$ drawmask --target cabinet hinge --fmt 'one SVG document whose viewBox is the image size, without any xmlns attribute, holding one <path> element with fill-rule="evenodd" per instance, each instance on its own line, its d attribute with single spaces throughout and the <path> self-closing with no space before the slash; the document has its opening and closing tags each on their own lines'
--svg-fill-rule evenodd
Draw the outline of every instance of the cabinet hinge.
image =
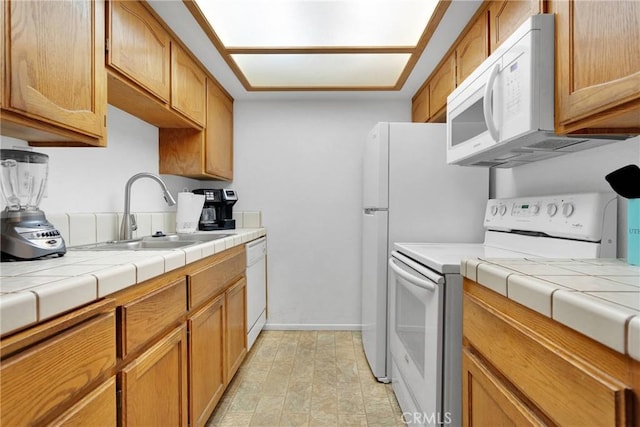
<svg viewBox="0 0 640 427">
<path fill-rule="evenodd" d="M 106 38 L 105 41 L 105 53 L 108 53 L 109 51 L 109 45 L 110 39 Z"/>
<path fill-rule="evenodd" d="M 120 390 L 116 390 L 116 403 L 117 409 L 121 409 L 122 407 L 122 391 Z"/>
</svg>

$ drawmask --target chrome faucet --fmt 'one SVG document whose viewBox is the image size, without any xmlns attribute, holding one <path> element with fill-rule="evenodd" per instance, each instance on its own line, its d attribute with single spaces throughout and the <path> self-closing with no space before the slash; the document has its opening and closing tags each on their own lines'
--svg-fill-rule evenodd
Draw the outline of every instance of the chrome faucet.
<svg viewBox="0 0 640 427">
<path fill-rule="evenodd" d="M 146 177 L 155 180 L 162 187 L 164 198 L 168 205 L 172 206 L 177 203 L 169 191 L 166 185 L 158 175 L 146 172 L 142 172 L 134 175 L 127 181 L 125 188 L 125 192 L 124 211 L 120 235 L 120 240 L 130 240 L 132 237 L 132 232 L 137 230 L 137 226 L 134 215 L 131 214 L 130 209 L 131 186 L 138 179 Z"/>
</svg>

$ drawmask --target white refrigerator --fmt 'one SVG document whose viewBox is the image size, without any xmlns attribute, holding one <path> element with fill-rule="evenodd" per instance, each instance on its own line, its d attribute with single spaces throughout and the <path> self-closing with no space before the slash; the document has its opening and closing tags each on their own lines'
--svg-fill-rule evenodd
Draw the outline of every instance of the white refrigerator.
<svg viewBox="0 0 640 427">
<path fill-rule="evenodd" d="M 370 131 L 365 144 L 363 167 L 363 192 L 362 323 L 362 338 L 365 354 L 374 376 L 381 382 L 389 382 L 391 378 L 387 303 L 389 278 L 388 261 L 394 242 L 438 243 L 443 242 L 482 242 L 484 212 L 489 193 L 489 173 L 487 168 L 477 168 L 446 165 L 446 124 L 392 123 L 380 122 Z"/>
</svg>

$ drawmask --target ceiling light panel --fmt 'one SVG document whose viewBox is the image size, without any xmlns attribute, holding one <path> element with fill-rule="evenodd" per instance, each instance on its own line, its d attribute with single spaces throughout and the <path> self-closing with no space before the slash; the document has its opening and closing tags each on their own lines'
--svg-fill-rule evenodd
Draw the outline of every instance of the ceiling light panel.
<svg viewBox="0 0 640 427">
<path fill-rule="evenodd" d="M 293 88 L 300 87 L 317 88 L 330 87 L 334 88 L 377 87 L 391 87 L 395 85 L 411 54 L 232 54 L 232 58 L 254 88 L 266 87 Z"/>
<path fill-rule="evenodd" d="M 269 48 L 278 47 L 342 47 L 347 46 L 370 47 L 413 46 L 417 44 L 434 9 L 438 0 L 219 0 L 196 0 L 198 6 L 209 21 L 221 42 L 228 48 L 255 47 Z"/>
</svg>

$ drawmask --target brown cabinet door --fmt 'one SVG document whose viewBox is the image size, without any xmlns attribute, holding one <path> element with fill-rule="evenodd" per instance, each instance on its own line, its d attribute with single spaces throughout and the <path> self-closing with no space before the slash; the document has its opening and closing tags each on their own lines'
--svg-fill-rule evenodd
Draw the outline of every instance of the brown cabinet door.
<svg viewBox="0 0 640 427">
<path fill-rule="evenodd" d="M 93 426 L 116 427 L 117 423 L 116 392 L 116 384 L 115 377 L 112 377 L 86 396 L 79 402 L 49 425 L 54 426 L 77 427 Z"/>
<path fill-rule="evenodd" d="M 239 280 L 226 291 L 226 368 L 225 382 L 228 384 L 243 361 L 247 351 L 246 336 L 246 280 L 244 277 Z"/>
<path fill-rule="evenodd" d="M 184 325 L 175 329 L 148 350 L 134 360 L 121 371 L 121 426 L 187 426 L 187 347 L 186 328 Z"/>
<path fill-rule="evenodd" d="M 145 345 L 152 339 L 164 333 L 183 319 L 187 310 L 186 279 L 181 278 L 173 282 L 139 298 L 123 305 L 120 309 L 121 336 L 120 341 L 120 355 L 124 358 L 129 354 Z"/>
<path fill-rule="evenodd" d="M 170 36 L 144 6 L 140 2 L 116 0 L 109 3 L 108 39 L 110 44 L 107 56 L 108 65 L 132 80 L 165 102 L 169 103 L 170 93 Z"/>
<path fill-rule="evenodd" d="M 204 72 L 194 60 L 176 43 L 172 43 L 171 52 L 171 104 L 172 108 L 186 116 L 201 126 L 205 126 L 206 80 L 206 76 Z"/>
<path fill-rule="evenodd" d="M 501 0 L 497 1 L 492 1 L 489 7 L 490 49 L 491 54 L 529 17 L 542 12 L 541 0 L 521 0 L 517 1 L 509 0 Z"/>
<path fill-rule="evenodd" d="M 545 425 L 526 404 L 515 395 L 510 392 L 506 385 L 500 382 L 480 360 L 466 349 L 463 350 L 462 367 L 463 388 L 462 392 L 463 400 L 463 426 L 467 427 L 502 426 L 540 426 Z"/>
<path fill-rule="evenodd" d="M 26 350 L 2 361 L 0 372 L 0 388 L 2 395 L 0 418 L 0 425 L 7 426 L 36 425 L 53 411 L 63 407 L 74 400 L 101 376 L 113 369 L 116 361 L 115 329 L 115 314 L 111 312 L 82 323 Z"/>
<path fill-rule="evenodd" d="M 426 85 L 415 95 L 412 101 L 412 121 L 414 122 L 423 123 L 428 121 L 429 117 L 429 85 Z"/>
<path fill-rule="evenodd" d="M 205 426 L 216 405 L 225 389 L 224 375 L 225 313 L 225 295 L 222 294 L 188 319 L 189 341 L 189 406 L 191 425 L 197 426 Z"/>
<path fill-rule="evenodd" d="M 482 63 L 488 56 L 488 48 L 487 13 L 480 16 L 475 22 L 467 31 L 456 47 L 456 81 L 458 85 Z"/>
<path fill-rule="evenodd" d="M 207 86 L 207 114 L 205 148 L 205 173 L 231 181 L 233 178 L 233 102 L 213 81 L 208 81 Z"/>
<path fill-rule="evenodd" d="M 53 124 L 65 129 L 100 138 L 105 135 L 106 99 L 106 73 L 104 63 L 104 1 L 79 0 L 75 1 L 17 1 L 3 2 L 2 7 L 6 7 L 5 34 L 8 42 L 4 64 L 5 80 L 3 90 L 3 107 L 30 118 Z"/>
<path fill-rule="evenodd" d="M 552 6 L 556 16 L 556 70 L 557 122 L 563 125 L 587 118 L 593 121 L 596 125 L 588 124 L 581 127 L 601 127 L 640 128 L 640 41 L 640 27 L 639 23 L 640 11 L 640 2 L 633 1 L 592 2 L 588 1 L 553 1 Z"/>
<path fill-rule="evenodd" d="M 446 122 L 446 110 L 447 96 L 456 88 L 455 55 L 451 54 L 442 62 L 440 66 L 432 75 L 429 81 L 429 100 L 430 122 Z"/>
</svg>

